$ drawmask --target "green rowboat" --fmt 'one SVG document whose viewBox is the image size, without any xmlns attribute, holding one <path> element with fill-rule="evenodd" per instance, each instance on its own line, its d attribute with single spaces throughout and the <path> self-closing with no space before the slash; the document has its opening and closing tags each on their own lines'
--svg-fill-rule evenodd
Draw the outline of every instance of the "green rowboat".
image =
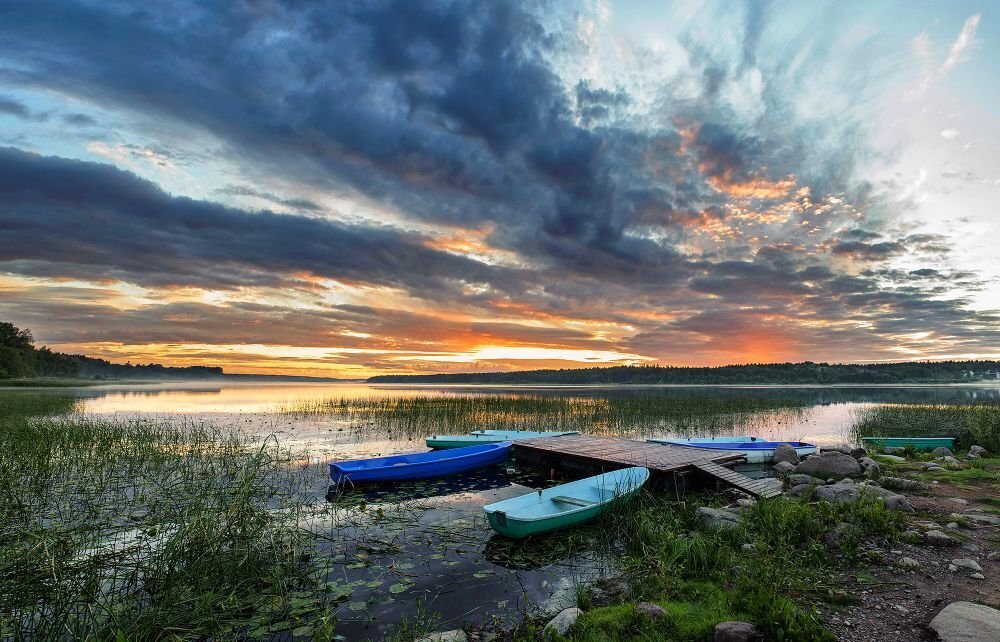
<svg viewBox="0 0 1000 642">
<path fill-rule="evenodd" d="M 953 449 L 955 438 L 949 437 L 863 437 L 862 441 L 878 448 L 891 447 L 903 448 L 910 446 L 919 451 L 931 451 L 939 447 L 943 447 Z"/>
<path fill-rule="evenodd" d="M 468 435 L 435 435 L 427 438 L 425 442 L 428 447 L 435 449 L 444 449 L 464 447 L 483 444 L 518 440 L 579 434 L 579 431 L 552 431 L 548 432 L 540 431 L 512 431 L 484 430 L 474 432 Z"/>
<path fill-rule="evenodd" d="M 646 482 L 650 475 L 649 470 L 643 467 L 633 467 L 615 471 L 542 490 L 485 506 L 484 510 L 490 526 L 497 532 L 504 536 L 517 539 L 567 528 L 594 519 L 616 500 L 635 492 Z"/>
</svg>

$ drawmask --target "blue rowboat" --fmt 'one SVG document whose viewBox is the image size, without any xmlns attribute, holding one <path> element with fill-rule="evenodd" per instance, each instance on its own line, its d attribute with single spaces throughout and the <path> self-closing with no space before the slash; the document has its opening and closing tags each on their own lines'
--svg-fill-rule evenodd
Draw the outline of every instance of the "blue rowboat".
<svg viewBox="0 0 1000 642">
<path fill-rule="evenodd" d="M 579 434 L 579 431 L 567 431 L 563 432 L 555 431 L 512 431 L 484 430 L 474 432 L 468 435 L 435 435 L 427 438 L 425 442 L 428 447 L 436 449 L 452 449 L 487 443 L 494 443 L 518 440 Z"/>
<path fill-rule="evenodd" d="M 348 482 L 355 484 L 368 482 L 412 480 L 443 476 L 460 473 L 503 462 L 507 459 L 511 448 L 511 442 L 500 442 L 462 448 L 453 449 L 446 452 L 434 451 L 330 463 L 330 477 L 333 483 L 338 486 Z"/>
<path fill-rule="evenodd" d="M 864 437 L 861 441 L 879 448 L 891 447 L 904 448 L 911 445 L 916 451 L 931 451 L 939 447 L 944 447 L 953 450 L 955 438 L 949 437 Z"/>
<path fill-rule="evenodd" d="M 649 470 L 643 467 L 633 467 L 602 474 L 484 506 L 484 511 L 491 527 L 500 534 L 515 539 L 554 531 L 580 524 L 596 517 L 618 499 L 635 492 L 646 482 L 650 475 Z"/>
<path fill-rule="evenodd" d="M 815 445 L 803 442 L 793 441 L 770 441 L 754 439 L 753 441 L 736 442 L 728 441 L 703 441 L 676 439 L 648 439 L 648 442 L 715 451 L 728 451 L 742 453 L 748 463 L 766 463 L 772 461 L 776 448 L 784 444 L 792 446 L 800 457 L 816 453 L 818 449 Z"/>
</svg>

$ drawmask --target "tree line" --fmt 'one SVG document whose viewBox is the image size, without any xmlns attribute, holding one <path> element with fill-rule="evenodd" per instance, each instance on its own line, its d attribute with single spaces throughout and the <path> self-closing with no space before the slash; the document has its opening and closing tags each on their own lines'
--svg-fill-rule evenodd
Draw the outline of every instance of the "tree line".
<svg viewBox="0 0 1000 642">
<path fill-rule="evenodd" d="M 385 375 L 368 378 L 369 383 L 427 383 L 540 384 L 664 384 L 687 385 L 794 384 L 888 384 L 911 383 L 951 383 L 993 379 L 1000 370 L 1000 361 L 925 361 L 898 363 L 845 364 L 816 363 L 812 362 L 732 365 L 716 367 L 636 366 L 621 366 L 480 373 L 456 373 L 425 375 Z"/>
<path fill-rule="evenodd" d="M 193 366 L 189 367 L 168 367 L 158 364 L 117 364 L 98 358 L 55 352 L 46 347 L 36 348 L 33 336 L 29 329 L 21 329 L 8 322 L 0 322 L 0 379 L 32 378 L 39 377 L 110 379 L 184 379 L 220 377 L 224 374 L 222 367 Z"/>
</svg>

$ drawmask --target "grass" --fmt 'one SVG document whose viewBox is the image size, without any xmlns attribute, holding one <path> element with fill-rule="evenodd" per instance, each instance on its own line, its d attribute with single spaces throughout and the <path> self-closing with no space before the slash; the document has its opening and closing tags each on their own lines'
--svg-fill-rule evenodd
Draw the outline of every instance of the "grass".
<svg viewBox="0 0 1000 642">
<path fill-rule="evenodd" d="M 675 397 L 648 395 L 628 395 L 604 397 L 576 397 L 533 395 L 468 394 L 402 397 L 340 398 L 282 403 L 275 411 L 294 417 L 322 417 L 344 420 L 358 432 L 380 431 L 391 437 L 412 439 L 434 434 L 464 433 L 477 429 L 532 430 L 577 430 L 588 433 L 622 436 L 642 436 L 666 429 L 697 433 L 766 427 L 772 422 L 792 422 L 806 409 L 803 401 L 733 396 Z"/>
<path fill-rule="evenodd" d="M 849 598 L 831 579 L 838 563 L 832 559 L 824 538 L 835 529 L 843 530 L 838 546 L 848 564 L 865 562 L 858 544 L 867 538 L 896 538 L 903 529 L 904 516 L 886 509 L 880 499 L 870 498 L 848 505 L 813 504 L 786 498 L 761 501 L 743 512 L 738 528 L 718 531 L 706 531 L 692 505 L 677 505 L 654 493 L 644 492 L 634 501 L 616 509 L 617 514 L 604 521 L 604 535 L 622 548 L 624 566 L 633 586 L 632 600 L 654 602 L 666 610 L 667 618 L 657 623 L 637 611 L 632 602 L 599 607 L 583 614 L 569 639 L 590 642 L 636 639 L 690 641 L 711 639 L 714 626 L 722 620 L 751 620 L 772 639 L 829 641 L 835 639 L 823 626 L 813 605 L 823 602 L 839 602 Z"/>
<path fill-rule="evenodd" d="M 257 442 L 201 424 L 167 424 L 144 420 L 98 419 L 67 413 L 76 405 L 71 397 L 0 392 L 0 637 L 7 639 L 103 638 L 141 639 L 251 636 L 298 625 L 321 607 L 307 590 L 309 536 L 295 524 L 296 503 L 286 471 L 286 456 L 273 440 Z"/>
<path fill-rule="evenodd" d="M 1000 402 L 987 401 L 968 405 L 934 405 L 894 404 L 877 406 L 860 410 L 851 429 L 857 441 L 862 437 L 926 436 L 947 436 L 956 438 L 956 446 L 963 449 L 975 444 L 983 447 L 993 453 L 1000 452 Z"/>
</svg>

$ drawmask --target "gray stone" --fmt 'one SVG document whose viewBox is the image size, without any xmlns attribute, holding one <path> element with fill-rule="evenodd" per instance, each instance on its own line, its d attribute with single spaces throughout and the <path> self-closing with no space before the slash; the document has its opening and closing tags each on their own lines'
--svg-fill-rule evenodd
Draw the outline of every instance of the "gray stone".
<svg viewBox="0 0 1000 642">
<path fill-rule="evenodd" d="M 853 529 L 851 525 L 845 522 L 840 522 L 824 536 L 824 541 L 828 547 L 832 547 L 837 546 L 844 538 L 850 534 Z"/>
<path fill-rule="evenodd" d="M 636 611 L 641 613 L 653 620 L 661 620 L 667 616 L 667 612 L 660 606 L 649 602 L 641 602 L 636 605 Z"/>
<path fill-rule="evenodd" d="M 946 524 L 946 527 L 951 530 L 959 530 L 960 526 L 957 522 L 950 522 Z"/>
<path fill-rule="evenodd" d="M 946 534 L 939 530 L 929 530 L 925 535 L 927 543 L 933 546 L 946 547 L 955 546 L 959 544 L 958 540 Z"/>
<path fill-rule="evenodd" d="M 881 466 L 876 462 L 871 465 L 865 468 L 864 469 L 864 476 L 869 479 L 878 480 L 882 475 Z"/>
<path fill-rule="evenodd" d="M 995 525 L 1000 525 L 1000 517 L 992 515 L 973 513 L 968 513 L 968 512 L 961 516 L 978 524 Z"/>
<path fill-rule="evenodd" d="M 570 607 L 562 611 L 546 624 L 545 629 L 555 631 L 558 635 L 565 636 L 573 626 L 583 611 L 576 607 Z"/>
<path fill-rule="evenodd" d="M 983 571 L 982 567 L 974 560 L 966 558 L 958 558 L 951 561 L 952 564 L 961 569 L 976 573 L 982 573 Z"/>
<path fill-rule="evenodd" d="M 979 458 L 987 454 L 987 450 L 982 447 L 977 445 L 973 445 L 970 449 L 966 458 L 973 459 Z"/>
<path fill-rule="evenodd" d="M 949 498 L 948 502 L 949 501 L 960 505 L 966 505 L 968 504 L 968 500 L 962 498 L 958 498 L 957 497 L 953 498 Z"/>
<path fill-rule="evenodd" d="M 945 471 L 945 468 L 944 468 L 940 466 L 930 466 L 926 468 L 927 473 L 928 472 L 940 472 Z"/>
<path fill-rule="evenodd" d="M 467 642 L 467 637 L 464 631 L 460 629 L 452 630 L 440 632 L 435 632 L 431 633 L 425 637 L 420 638 L 414 642 Z"/>
<path fill-rule="evenodd" d="M 907 461 L 905 457 L 902 457 L 894 455 L 888 455 L 882 454 L 884 455 L 877 455 L 880 459 L 888 461 L 895 463 L 904 463 Z"/>
<path fill-rule="evenodd" d="M 921 567 L 920 563 L 916 560 L 912 558 L 908 557 L 903 557 L 900 562 L 900 565 L 905 568 L 912 570 L 917 570 Z"/>
<path fill-rule="evenodd" d="M 937 447 L 931 451 L 931 454 L 937 456 L 941 457 L 946 456 L 953 456 L 954 454 L 949 448 L 943 447 Z"/>
<path fill-rule="evenodd" d="M 899 447 L 884 447 L 881 452 L 886 455 L 893 455 L 897 456 L 904 455 L 906 451 L 905 448 Z"/>
<path fill-rule="evenodd" d="M 786 462 L 794 466 L 800 463 L 800 459 L 794 448 L 788 444 L 781 444 L 775 449 L 772 461 L 775 464 Z"/>
<path fill-rule="evenodd" d="M 985 575 L 981 573 L 973 573 L 969 575 L 969 577 L 974 579 L 983 580 L 985 579 Z"/>
<path fill-rule="evenodd" d="M 839 452 L 824 452 L 820 455 L 810 457 L 801 462 L 796 469 L 797 473 L 812 475 L 831 475 L 839 477 L 859 475 L 861 471 L 861 465 L 852 457 Z"/>
<path fill-rule="evenodd" d="M 962 549 L 971 552 L 976 553 L 980 551 L 980 547 L 972 542 L 964 542 L 961 546 Z"/>
<path fill-rule="evenodd" d="M 1000 639 L 1000 611 L 989 607 L 969 602 L 960 601 L 951 603 L 943 609 L 931 620 L 929 627 L 936 632 L 942 642 L 994 642 Z"/>
<path fill-rule="evenodd" d="M 987 554 L 986 558 L 991 561 L 1000 558 L 1000 552 L 995 551 Z"/>
<path fill-rule="evenodd" d="M 739 514 L 736 510 L 730 509 L 718 509 L 706 507 L 700 507 L 695 511 L 709 529 L 730 528 L 737 526 L 739 518 Z"/>
<path fill-rule="evenodd" d="M 860 459 L 859 460 L 867 455 L 867 451 L 863 447 L 859 446 L 851 446 L 846 454 L 848 454 L 856 459 Z"/>
<path fill-rule="evenodd" d="M 797 473 L 788 476 L 787 478 L 788 482 L 794 486 L 804 484 L 823 485 L 826 483 L 824 480 L 804 474 Z"/>
<path fill-rule="evenodd" d="M 914 541 L 922 539 L 921 535 L 918 531 L 911 529 L 902 532 L 902 538 L 905 540 L 909 540 Z"/>
<path fill-rule="evenodd" d="M 953 456 L 949 455 L 936 458 L 936 461 L 940 461 L 952 465 L 957 466 L 961 466 L 962 462 Z"/>
<path fill-rule="evenodd" d="M 714 642 L 750 642 L 761 637 L 755 626 L 751 623 L 735 621 L 717 623 L 714 632 Z"/>
<path fill-rule="evenodd" d="M 792 472 L 796 470 L 796 466 L 792 463 L 787 461 L 782 461 L 773 465 L 773 469 L 780 474 L 787 474 Z"/>
<path fill-rule="evenodd" d="M 782 480 L 775 478 L 765 478 L 757 480 L 764 486 L 775 491 L 779 492 L 783 489 L 783 484 Z"/>
<path fill-rule="evenodd" d="M 736 502 L 740 508 L 747 508 L 755 506 L 757 504 L 757 500 L 750 498 L 739 498 Z"/>
<path fill-rule="evenodd" d="M 958 571 L 958 567 L 953 564 L 948 563 L 947 569 L 951 572 L 954 573 Z"/>
<path fill-rule="evenodd" d="M 879 482 L 881 486 L 894 489 L 908 491 L 925 491 L 930 489 L 930 485 L 920 481 L 896 477 L 883 477 Z"/>
<path fill-rule="evenodd" d="M 811 489 L 817 487 L 812 484 L 797 484 L 784 493 L 787 497 L 800 497 Z"/>
<path fill-rule="evenodd" d="M 863 495 L 876 495 L 882 497 L 887 508 L 891 510 L 898 510 L 906 512 L 913 512 L 913 509 L 905 497 L 878 486 L 843 481 L 836 484 L 824 486 L 816 488 L 813 498 L 818 501 L 827 501 L 833 504 L 838 504 L 855 502 Z"/>
</svg>

